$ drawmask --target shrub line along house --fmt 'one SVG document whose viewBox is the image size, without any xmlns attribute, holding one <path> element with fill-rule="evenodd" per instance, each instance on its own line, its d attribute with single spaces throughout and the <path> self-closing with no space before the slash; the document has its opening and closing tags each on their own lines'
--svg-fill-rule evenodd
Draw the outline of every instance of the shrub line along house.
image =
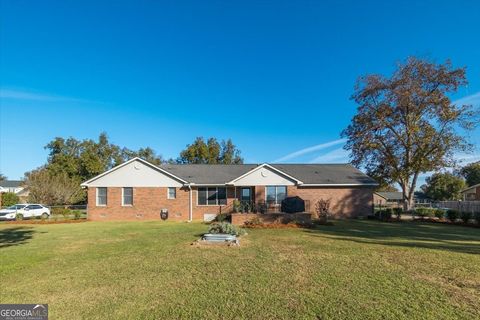
<svg viewBox="0 0 480 320">
<path fill-rule="evenodd" d="M 348 217 L 365 216 L 372 213 L 373 199 L 373 191 L 377 184 L 374 180 L 349 164 L 251 164 L 229 165 L 178 164 L 154 165 L 140 158 L 134 158 L 81 184 L 82 187 L 88 188 L 88 219 L 93 220 L 136 220 L 140 219 L 159 220 L 162 212 L 168 212 L 168 219 L 177 221 L 210 220 L 220 213 L 229 213 L 234 211 L 234 200 L 252 204 L 249 208 L 254 208 L 261 203 L 270 213 L 281 213 L 281 201 L 287 197 L 297 196 L 310 204 L 305 211 L 312 212 L 316 201 L 322 199 L 331 201 L 330 210 L 333 217 Z"/>
</svg>

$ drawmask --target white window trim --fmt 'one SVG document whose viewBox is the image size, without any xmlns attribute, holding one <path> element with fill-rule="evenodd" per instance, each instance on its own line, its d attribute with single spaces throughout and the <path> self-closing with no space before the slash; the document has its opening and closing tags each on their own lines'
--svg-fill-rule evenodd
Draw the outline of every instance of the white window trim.
<svg viewBox="0 0 480 320">
<path fill-rule="evenodd" d="M 275 200 L 274 204 L 276 205 L 280 205 L 282 203 L 278 203 L 277 196 L 277 188 L 280 187 L 285 187 L 285 198 L 289 197 L 288 196 L 288 186 L 282 185 L 267 185 L 269 186 L 265 186 L 265 203 L 268 203 L 267 196 L 267 188 L 270 187 L 274 187 L 275 189 Z"/>
<path fill-rule="evenodd" d="M 122 202 L 122 206 L 127 207 L 132 207 L 133 205 L 134 200 L 133 189 L 132 187 L 122 187 L 122 198 L 121 196 L 122 201 L 120 202 Z M 132 190 L 132 204 L 125 204 L 124 201 L 124 189 L 127 188 L 131 188 Z"/>
<path fill-rule="evenodd" d="M 99 207 L 106 207 L 108 203 L 108 188 L 106 187 L 96 187 L 96 206 Z M 105 188 L 106 192 L 106 204 L 99 204 L 98 200 L 99 198 L 98 192 L 100 188 Z"/>
<path fill-rule="evenodd" d="M 205 207 L 210 206 L 210 207 L 215 206 L 224 206 L 228 205 L 228 188 L 225 186 L 220 186 L 214 187 L 210 186 L 208 187 L 198 187 L 196 191 L 197 196 L 196 199 L 196 205 L 201 207 Z M 207 200 L 206 198 L 207 204 L 203 205 L 202 203 L 202 205 L 198 203 L 199 197 L 199 188 L 206 188 L 207 190 Z M 216 204 L 208 204 L 208 189 L 210 188 L 215 188 L 216 190 L 217 197 L 216 198 Z M 225 188 L 225 199 L 227 203 L 225 204 L 219 204 L 218 201 L 218 188 Z"/>
<path fill-rule="evenodd" d="M 178 188 L 174 187 L 167 187 L 167 199 L 171 200 L 175 200 L 176 198 L 176 193 L 177 195 L 176 190 Z M 170 189 L 174 189 L 175 193 L 173 198 L 171 197 L 170 196 Z"/>
</svg>

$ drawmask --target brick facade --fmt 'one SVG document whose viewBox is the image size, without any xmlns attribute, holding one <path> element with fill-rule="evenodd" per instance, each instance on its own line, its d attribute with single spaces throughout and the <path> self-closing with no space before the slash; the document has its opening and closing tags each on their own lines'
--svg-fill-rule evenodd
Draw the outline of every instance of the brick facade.
<svg viewBox="0 0 480 320">
<path fill-rule="evenodd" d="M 379 195 L 375 193 L 373 195 L 373 203 L 376 205 L 386 205 L 387 202 L 386 199 Z"/>
<path fill-rule="evenodd" d="M 189 208 L 189 190 L 184 188 L 176 188 L 176 199 L 167 199 L 167 187 L 151 187 L 133 188 L 133 206 L 122 206 L 122 188 L 118 187 L 109 187 L 107 190 L 107 206 L 96 206 L 96 188 L 88 188 L 88 205 L 87 207 L 88 219 L 93 220 L 160 220 L 160 210 L 166 208 L 169 212 L 169 220 L 188 220 Z"/>
<path fill-rule="evenodd" d="M 373 189 L 365 187 L 308 187 L 295 186 L 287 188 L 287 196 L 298 196 L 304 200 L 310 200 L 311 212 L 315 212 L 315 203 L 320 199 L 331 200 L 330 211 L 334 218 L 348 218 L 360 216 L 367 216 L 373 212 Z"/>
<path fill-rule="evenodd" d="M 107 206 L 96 206 L 96 187 L 88 188 L 88 219 L 93 220 L 160 220 L 160 213 L 162 209 L 167 209 L 169 213 L 168 220 L 179 221 L 189 221 L 189 206 L 190 190 L 186 188 L 176 188 L 176 199 L 167 199 L 167 187 L 139 187 L 133 188 L 133 206 L 122 206 L 122 187 L 107 187 Z M 287 196 L 297 196 L 310 201 L 310 211 L 314 212 L 316 201 L 322 198 L 331 200 L 331 211 L 334 217 L 341 218 L 360 216 L 365 216 L 372 213 L 373 197 L 373 188 L 363 187 L 354 188 L 350 187 L 311 187 L 287 186 Z M 197 205 L 197 191 L 195 187 L 192 191 L 192 214 L 193 220 L 203 220 L 204 214 L 215 214 L 231 210 L 233 201 L 236 196 L 240 198 L 240 187 L 227 187 L 227 204 L 223 206 L 205 206 Z M 265 186 L 257 186 L 252 188 L 253 201 L 265 201 Z"/>
</svg>

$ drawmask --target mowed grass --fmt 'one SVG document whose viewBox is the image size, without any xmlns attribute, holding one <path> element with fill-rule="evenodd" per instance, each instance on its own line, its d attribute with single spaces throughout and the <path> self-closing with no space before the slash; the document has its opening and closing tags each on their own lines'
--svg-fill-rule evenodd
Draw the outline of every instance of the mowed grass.
<svg viewBox="0 0 480 320">
<path fill-rule="evenodd" d="M 130 222 L 93 222 L 57 225 L 0 225 L 0 303 L 49 303 L 50 319 L 343 319 L 480 319 L 480 229 L 431 224 L 407 223 L 383 223 L 372 221 L 339 221 L 333 226 L 326 226 L 315 229 L 251 229 L 239 247 L 198 247 L 189 245 L 207 229 L 206 225 L 198 223 Z"/>
</svg>

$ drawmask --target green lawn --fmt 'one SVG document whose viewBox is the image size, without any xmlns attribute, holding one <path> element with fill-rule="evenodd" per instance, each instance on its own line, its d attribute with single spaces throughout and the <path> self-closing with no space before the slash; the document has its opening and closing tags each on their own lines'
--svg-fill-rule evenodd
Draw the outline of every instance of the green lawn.
<svg viewBox="0 0 480 320">
<path fill-rule="evenodd" d="M 314 230 L 300 229 L 251 229 L 239 247 L 196 247 L 189 244 L 208 228 L 200 223 L 124 222 L 42 225 L 0 225 L 0 303 L 49 303 L 51 319 L 107 319 L 111 318 L 152 319 L 190 318 L 195 319 L 293 319 L 480 319 L 480 229 L 444 225 L 409 223 L 383 223 L 372 221 L 343 221 Z"/>
</svg>

